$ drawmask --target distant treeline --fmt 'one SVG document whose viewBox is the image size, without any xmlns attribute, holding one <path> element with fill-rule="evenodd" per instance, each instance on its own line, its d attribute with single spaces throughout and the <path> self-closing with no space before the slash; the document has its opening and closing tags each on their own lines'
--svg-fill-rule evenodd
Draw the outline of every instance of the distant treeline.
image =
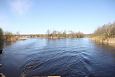
<svg viewBox="0 0 115 77">
<path fill-rule="evenodd" d="M 39 37 L 53 39 L 66 38 L 83 38 L 84 36 L 85 35 L 81 32 L 77 32 L 69 31 L 68 32 L 64 31 L 63 32 L 54 30 L 54 31 L 47 30 L 46 34 L 28 34 L 24 35 L 27 36 L 31 38 L 35 38 Z M 19 33 L 18 32 L 14 34 L 11 32 L 3 32 L 3 31 L 0 27 L 0 40 L 9 41 L 14 41 L 18 40 L 21 36 L 25 36 L 22 34 L 22 35 Z"/>
<path fill-rule="evenodd" d="M 49 38 L 83 38 L 84 36 L 85 35 L 81 32 L 75 32 L 71 31 L 67 32 L 65 31 L 61 32 L 57 31 L 56 30 L 51 32 L 49 29 L 46 34 L 48 35 L 45 35 Z"/>
</svg>

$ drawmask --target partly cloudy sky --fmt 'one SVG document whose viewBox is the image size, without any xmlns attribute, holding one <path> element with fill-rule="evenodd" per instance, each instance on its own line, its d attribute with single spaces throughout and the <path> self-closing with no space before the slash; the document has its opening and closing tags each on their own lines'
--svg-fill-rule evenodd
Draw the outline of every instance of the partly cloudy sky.
<svg viewBox="0 0 115 77">
<path fill-rule="evenodd" d="M 110 22 L 115 22 L 115 1 L 113 0 L 0 0 L 0 27 L 3 28 L 4 31 L 10 31 L 14 33 L 18 32 L 26 34 L 27 33 L 45 33 L 48 29 L 53 30 L 63 31 L 65 30 L 67 31 L 72 30 L 76 32 L 79 31 L 86 33 L 91 33 L 98 27 Z"/>
</svg>

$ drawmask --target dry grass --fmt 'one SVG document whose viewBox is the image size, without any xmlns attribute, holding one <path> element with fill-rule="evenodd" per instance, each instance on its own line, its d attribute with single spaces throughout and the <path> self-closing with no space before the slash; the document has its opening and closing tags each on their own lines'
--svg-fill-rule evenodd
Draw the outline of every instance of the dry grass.
<svg viewBox="0 0 115 77">
<path fill-rule="evenodd" d="M 115 47 L 115 38 L 104 39 L 104 41 L 102 37 L 92 37 L 91 40 L 93 40 L 97 42 L 104 43 Z"/>
</svg>

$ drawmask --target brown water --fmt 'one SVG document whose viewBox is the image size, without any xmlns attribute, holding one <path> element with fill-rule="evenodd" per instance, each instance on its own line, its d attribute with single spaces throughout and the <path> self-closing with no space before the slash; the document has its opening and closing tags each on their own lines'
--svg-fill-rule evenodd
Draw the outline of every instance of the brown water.
<svg viewBox="0 0 115 77">
<path fill-rule="evenodd" d="M 115 77 L 115 48 L 111 47 L 107 45 L 97 44 L 86 38 L 81 38 L 83 39 L 59 39 L 53 40 L 49 39 L 30 39 L 23 41 L 17 41 L 17 42 L 4 47 L 2 56 L 1 54 L 0 57 L 0 64 L 4 64 L 2 65 L 4 66 L 0 67 L 0 72 L 4 73 L 6 76 L 7 77 L 22 77 L 22 75 L 25 75 L 25 77 L 39 76 L 58 75 L 62 76 L 63 77 Z"/>
</svg>

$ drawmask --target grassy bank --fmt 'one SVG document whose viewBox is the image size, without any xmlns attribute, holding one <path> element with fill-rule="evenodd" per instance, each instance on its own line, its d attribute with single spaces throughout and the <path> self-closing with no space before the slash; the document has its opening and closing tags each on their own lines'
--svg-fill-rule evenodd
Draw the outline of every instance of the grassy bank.
<svg viewBox="0 0 115 77">
<path fill-rule="evenodd" d="M 94 41 L 102 43 L 107 44 L 115 45 L 115 38 L 110 38 L 106 39 L 102 37 L 98 36 L 94 37 L 89 38 Z"/>
<path fill-rule="evenodd" d="M 103 40 L 102 38 L 98 37 L 91 37 L 90 39 L 95 42 L 99 44 L 103 44 L 108 45 L 112 47 L 115 47 L 115 38 L 111 38 Z"/>
</svg>

